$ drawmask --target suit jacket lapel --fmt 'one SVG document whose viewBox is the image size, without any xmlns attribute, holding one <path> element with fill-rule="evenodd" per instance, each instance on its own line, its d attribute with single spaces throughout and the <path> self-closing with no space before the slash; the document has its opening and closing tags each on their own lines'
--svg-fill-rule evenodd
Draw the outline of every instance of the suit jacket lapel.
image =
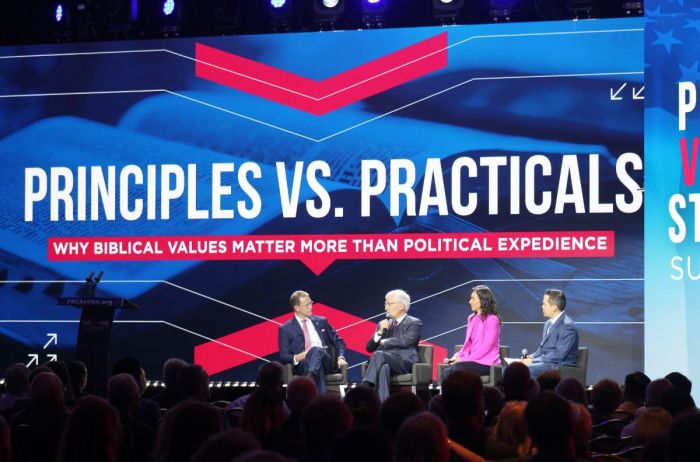
<svg viewBox="0 0 700 462">
<path fill-rule="evenodd" d="M 296 336 L 301 337 L 303 344 L 303 338 L 304 336 L 303 331 L 298 321 L 295 316 L 293 316 L 292 321 L 294 332 Z"/>
<path fill-rule="evenodd" d="M 401 322 L 396 325 L 392 332 L 391 337 L 397 337 L 404 334 L 407 324 L 408 321 L 409 323 L 409 316 L 406 316 Z"/>
<path fill-rule="evenodd" d="M 551 327 L 549 333 L 545 337 L 543 340 L 543 343 L 558 329 L 563 322 L 564 318 L 564 314 L 563 313 Z"/>
</svg>

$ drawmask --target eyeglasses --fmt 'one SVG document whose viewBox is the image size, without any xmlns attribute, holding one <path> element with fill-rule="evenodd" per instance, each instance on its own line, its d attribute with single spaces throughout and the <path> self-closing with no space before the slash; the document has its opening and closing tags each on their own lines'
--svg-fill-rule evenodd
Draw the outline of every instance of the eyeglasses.
<svg viewBox="0 0 700 462">
<path fill-rule="evenodd" d="M 391 302 L 385 301 L 384 306 L 387 307 L 385 306 L 390 306 L 396 304 L 401 304 L 401 302 Z"/>
</svg>

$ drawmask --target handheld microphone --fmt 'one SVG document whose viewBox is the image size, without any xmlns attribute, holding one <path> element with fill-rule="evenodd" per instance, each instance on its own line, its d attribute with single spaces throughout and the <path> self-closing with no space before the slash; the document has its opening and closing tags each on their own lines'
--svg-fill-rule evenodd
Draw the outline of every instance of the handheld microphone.
<svg viewBox="0 0 700 462">
<path fill-rule="evenodd" d="M 379 330 L 379 333 L 383 335 L 388 329 L 389 328 L 383 328 Z M 387 313 L 385 313 L 385 319 L 388 320 L 392 317 L 390 315 L 387 311 Z"/>
<path fill-rule="evenodd" d="M 523 348 L 521 352 L 521 359 L 526 359 L 528 354 L 528 350 L 525 348 Z"/>
</svg>

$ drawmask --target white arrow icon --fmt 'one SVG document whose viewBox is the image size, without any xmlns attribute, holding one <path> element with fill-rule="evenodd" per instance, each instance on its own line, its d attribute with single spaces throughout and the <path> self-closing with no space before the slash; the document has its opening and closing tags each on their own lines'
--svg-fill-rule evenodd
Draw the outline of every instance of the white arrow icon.
<svg viewBox="0 0 700 462">
<path fill-rule="evenodd" d="M 55 363 L 58 359 L 57 354 L 47 354 L 47 356 L 49 359 L 49 361 L 54 361 Z"/>
<path fill-rule="evenodd" d="M 30 367 L 33 363 L 37 365 L 39 364 L 39 355 L 37 354 L 29 354 L 27 355 L 31 358 L 27 365 L 27 367 Z"/>
<path fill-rule="evenodd" d="M 644 92 L 645 86 L 642 86 L 637 92 L 637 89 L 633 87 L 633 99 L 636 100 L 642 100 L 644 99 L 644 95 L 642 95 L 643 90 Z"/>
<path fill-rule="evenodd" d="M 620 100 L 624 99 L 620 96 L 618 96 L 622 90 L 626 87 L 627 83 L 623 83 L 621 87 L 614 92 L 613 93 L 613 88 L 610 89 L 610 99 L 613 100 Z"/>
<path fill-rule="evenodd" d="M 46 349 L 52 342 L 57 345 L 57 333 L 49 333 L 45 334 L 49 337 L 49 339 L 45 345 L 44 344 L 43 349 Z"/>
</svg>

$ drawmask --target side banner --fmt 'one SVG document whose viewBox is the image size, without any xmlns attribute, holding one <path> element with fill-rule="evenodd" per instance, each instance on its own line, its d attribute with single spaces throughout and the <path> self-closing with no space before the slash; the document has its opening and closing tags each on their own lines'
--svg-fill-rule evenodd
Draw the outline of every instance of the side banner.
<svg viewBox="0 0 700 462">
<path fill-rule="evenodd" d="M 163 361 L 175 355 L 202 364 L 216 378 L 253 379 L 261 362 L 277 358 L 277 328 L 291 316 L 288 297 L 296 288 L 311 292 L 315 313 L 326 316 L 348 343 L 351 379 L 359 380 L 359 364 L 367 358 L 363 346 L 384 313 L 383 298 L 388 289 L 404 288 L 412 297 L 411 313 L 424 321 L 423 339 L 435 345 L 437 363 L 463 341 L 471 286 L 487 284 L 495 291 L 503 321 L 501 342 L 515 355 L 525 348 L 534 352 L 542 336 L 542 295 L 548 287 L 564 289 L 568 297 L 567 313 L 578 325 L 581 346 L 589 348 L 588 383 L 607 377 L 618 379 L 642 366 L 643 304 L 643 21 L 638 18 L 581 22 L 562 22 L 78 44 L 0 49 L 0 150 L 4 164 L 0 174 L 0 332 L 0 362 L 72 359 L 80 311 L 56 303 L 63 297 L 81 296 L 86 276 L 103 271 L 96 295 L 131 299 L 140 309 L 117 312 L 111 343 L 112 359 L 134 354 L 156 378 Z"/>
<path fill-rule="evenodd" d="M 646 320 L 645 345 L 646 351 L 645 368 L 650 377 L 661 377 L 672 371 L 682 372 L 697 384 L 700 379 L 700 340 L 694 328 L 700 324 L 700 254 L 697 249 L 700 238 L 700 180 L 697 175 L 698 142 L 700 135 L 700 112 L 696 106 L 699 76 L 697 51 L 700 44 L 700 13 L 697 8 L 684 7 L 659 0 L 646 1 L 645 59 L 648 65 L 646 72 L 647 96 L 645 111 L 645 145 L 648 153 L 645 177 L 645 276 Z M 700 399 L 696 390 L 695 399 Z"/>
</svg>

